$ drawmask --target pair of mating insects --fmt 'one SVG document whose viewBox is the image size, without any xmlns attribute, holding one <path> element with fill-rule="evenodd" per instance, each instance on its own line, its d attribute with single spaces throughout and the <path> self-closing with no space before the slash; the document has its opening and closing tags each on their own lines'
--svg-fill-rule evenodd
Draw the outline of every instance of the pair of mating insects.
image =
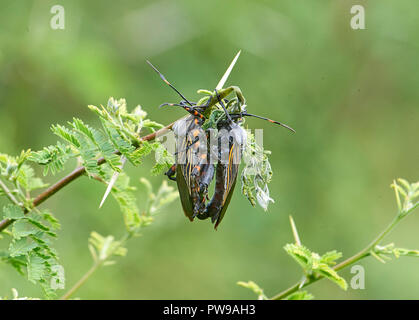
<svg viewBox="0 0 419 320">
<path fill-rule="evenodd" d="M 165 103 L 160 106 L 179 106 L 191 114 L 175 122 L 172 129 L 177 139 L 175 156 L 176 162 L 166 173 L 169 178 L 177 182 L 181 203 L 185 214 L 192 222 L 195 217 L 202 220 L 210 218 L 216 229 L 223 218 L 232 196 L 237 179 L 238 171 L 241 159 L 246 142 L 246 132 L 243 127 L 243 117 L 248 116 L 259 118 L 282 126 L 294 132 L 289 126 L 273 120 L 252 114 L 247 113 L 244 97 L 238 87 L 230 87 L 211 93 L 205 99 L 195 103 L 191 102 L 174 87 L 148 60 L 147 63 L 157 72 L 161 79 L 175 91 L 183 100 L 179 103 Z M 215 190 L 210 201 L 208 194 L 208 188 L 215 175 Z M 215 139 L 209 139 L 210 131 L 217 128 L 215 142 L 209 142 Z M 234 92 L 237 96 L 229 101 L 225 98 Z M 207 119 L 211 122 L 210 127 L 204 125 Z M 215 158 L 216 161 L 209 161 Z"/>
</svg>

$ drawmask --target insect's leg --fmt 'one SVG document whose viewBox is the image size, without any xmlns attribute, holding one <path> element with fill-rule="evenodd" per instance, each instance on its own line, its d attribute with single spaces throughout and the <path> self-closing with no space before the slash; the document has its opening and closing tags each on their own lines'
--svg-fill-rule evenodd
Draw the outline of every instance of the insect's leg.
<svg viewBox="0 0 419 320">
<path fill-rule="evenodd" d="M 179 106 L 181 107 L 189 113 L 194 116 L 200 119 L 200 121 L 205 121 L 206 118 L 203 115 L 203 114 L 196 110 L 195 109 L 194 107 L 190 107 L 186 105 L 182 104 L 166 103 L 163 104 L 159 106 L 161 107 L 164 106 Z"/>
<path fill-rule="evenodd" d="M 209 98 L 206 103 L 207 104 L 201 105 L 197 106 L 204 109 L 210 106 L 211 105 L 212 97 L 213 96 L 209 96 Z"/>
<path fill-rule="evenodd" d="M 218 101 L 222 107 L 226 115 L 228 120 L 230 121 L 228 122 L 232 122 L 232 120 L 229 113 L 228 112 L 222 100 L 219 95 L 217 90 L 215 88 L 215 90 L 217 97 Z"/>
<path fill-rule="evenodd" d="M 235 120 L 237 119 L 242 120 L 240 119 L 244 117 L 244 114 L 242 113 L 237 113 L 239 114 L 232 113 L 234 114 L 230 114 L 230 117 Z"/>
<path fill-rule="evenodd" d="M 214 169 L 215 169 L 213 164 L 204 164 L 203 167 L 204 169 L 201 171 L 203 172 L 200 178 L 200 189 L 201 189 L 204 196 L 203 197 L 203 201 L 208 200 L 208 188 L 214 176 Z"/>
<path fill-rule="evenodd" d="M 199 141 L 199 137 L 197 137 L 193 140 L 195 141 L 190 142 L 192 143 L 188 145 L 185 149 L 178 151 L 177 150 L 174 154 L 176 157 L 179 153 L 186 152 L 195 144 Z"/>
<path fill-rule="evenodd" d="M 199 218 L 197 219 L 203 220 L 210 217 L 206 209 L 206 200 L 209 200 L 208 193 L 208 187 L 212 180 L 214 175 L 214 164 L 201 164 L 199 167 L 198 176 L 194 176 L 193 182 L 194 184 L 193 192 L 194 200 L 194 212 L 193 216 Z"/>
<path fill-rule="evenodd" d="M 188 103 L 189 101 L 181 100 L 180 104 L 183 104 L 184 105 Z M 196 106 L 196 104 L 198 103 L 194 102 L 191 101 L 190 103 L 194 106 Z"/>
<path fill-rule="evenodd" d="M 194 107 L 182 106 L 184 109 L 192 115 L 200 119 L 200 121 L 204 122 L 206 118 L 203 115 L 203 114 L 196 110 L 195 109 Z"/>
<path fill-rule="evenodd" d="M 175 178 L 176 170 L 177 165 L 175 164 L 164 174 L 167 175 L 170 180 L 176 181 L 176 176 Z"/>
</svg>

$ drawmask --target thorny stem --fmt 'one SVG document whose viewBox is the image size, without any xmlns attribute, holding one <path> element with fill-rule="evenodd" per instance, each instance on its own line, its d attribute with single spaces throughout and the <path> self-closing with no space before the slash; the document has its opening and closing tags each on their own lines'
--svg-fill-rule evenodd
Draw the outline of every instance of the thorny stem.
<svg viewBox="0 0 419 320">
<path fill-rule="evenodd" d="M 85 167 L 82 166 L 77 168 L 72 172 L 48 188 L 36 197 L 33 202 L 33 207 L 36 207 L 42 203 L 67 185 L 81 176 L 86 172 Z M 174 123 L 173 123 L 159 130 L 141 138 L 141 141 L 147 141 L 154 140 L 157 135 L 171 129 Z M 17 200 L 13 196 L 4 184 L 0 180 L 0 187 L 4 190 L 6 194 L 12 202 L 18 204 Z M 15 221 L 12 219 L 5 219 L 0 222 L 0 232 L 5 229 Z M 103 158 L 99 158 L 97 162 L 98 166 L 103 164 L 107 161 Z M 24 212 L 25 214 L 29 212 L 28 208 L 24 208 Z M 121 154 L 118 151 L 117 154 Z"/>
<path fill-rule="evenodd" d="M 370 244 L 356 254 L 335 266 L 333 269 L 337 271 L 341 270 L 370 255 L 374 249 L 389 232 L 409 213 L 419 206 L 419 202 L 411 208 L 402 216 L 399 213 L 393 220 Z M 83 175 L 86 171 L 85 167 L 82 166 L 77 168 L 72 172 L 48 188 L 36 197 L 32 203 L 32 207 L 35 208 L 71 182 Z M 324 276 L 319 276 L 315 278 L 305 279 L 304 283 L 299 282 L 269 299 L 271 300 L 280 300 L 299 290 L 324 278 Z M 73 287 L 60 298 L 62 300 L 66 300 L 80 288 L 98 268 L 102 265 L 104 261 L 98 261 L 85 273 Z M 141 141 L 150 141 L 155 139 L 157 135 L 171 129 L 174 123 L 172 123 L 167 126 L 155 132 L 141 138 Z M 15 204 L 20 206 L 21 205 L 13 195 L 4 183 L 0 179 L 0 187 L 8 198 Z M 4 230 L 16 220 L 11 219 L 5 219 L 0 222 L 0 232 Z M 106 161 L 103 157 L 98 159 L 97 164 L 100 165 L 104 164 Z M 24 207 L 24 213 L 26 214 L 30 211 Z M 127 236 L 123 241 L 128 240 L 129 236 Z M 116 154 L 120 154 L 120 152 L 116 152 Z"/>
<path fill-rule="evenodd" d="M 340 263 L 333 268 L 336 272 L 347 267 L 370 255 L 374 250 L 375 248 L 383 239 L 403 218 L 409 215 L 409 213 L 419 206 L 417 202 L 414 206 L 402 214 L 400 213 L 396 215 L 396 216 L 388 226 L 368 245 L 363 249 L 351 257 Z M 295 284 L 294 285 L 270 298 L 272 300 L 280 300 L 285 298 L 291 294 L 295 292 L 324 278 L 324 276 L 318 276 L 314 278 L 306 279 L 303 285 L 301 285 L 301 281 Z"/>
<path fill-rule="evenodd" d="M 105 259 L 101 260 L 97 260 L 92 266 L 79 280 L 79 281 L 61 297 L 60 300 L 68 300 L 91 276 L 91 275 L 101 267 L 108 257 L 109 258 L 112 254 L 111 252 Z M 123 246 L 127 240 L 128 241 L 132 236 L 132 234 L 128 233 L 127 233 L 121 238 L 120 242 L 119 240 L 121 246 Z"/>
<path fill-rule="evenodd" d="M 60 298 L 60 300 L 66 300 L 70 298 L 70 296 L 74 294 L 89 278 L 100 266 L 101 264 L 101 262 L 96 262 L 82 277 L 73 287 Z"/>
</svg>

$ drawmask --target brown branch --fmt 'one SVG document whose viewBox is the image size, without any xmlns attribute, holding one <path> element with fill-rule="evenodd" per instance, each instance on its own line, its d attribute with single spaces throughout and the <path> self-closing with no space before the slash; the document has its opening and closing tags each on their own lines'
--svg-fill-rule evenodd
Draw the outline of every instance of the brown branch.
<svg viewBox="0 0 419 320">
<path fill-rule="evenodd" d="M 77 168 L 72 172 L 48 188 L 36 197 L 33 202 L 33 207 L 36 207 L 42 203 L 71 182 L 83 175 L 86 171 L 85 167 L 82 166 Z M 155 139 L 157 135 L 162 134 L 166 132 L 172 128 L 173 123 L 155 132 L 141 138 L 141 141 L 150 141 Z M 5 219 L 0 222 L 0 232 L 5 229 L 16 220 L 10 219 Z M 97 162 L 98 166 L 103 164 L 107 161 L 103 158 L 99 158 Z M 29 212 L 28 208 L 24 208 L 24 212 L 25 214 Z M 121 154 L 118 151 L 117 154 Z"/>
</svg>

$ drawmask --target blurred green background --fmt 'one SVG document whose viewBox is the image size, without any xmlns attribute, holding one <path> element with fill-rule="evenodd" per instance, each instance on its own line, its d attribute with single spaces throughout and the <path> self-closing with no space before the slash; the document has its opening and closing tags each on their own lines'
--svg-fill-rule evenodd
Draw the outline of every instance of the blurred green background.
<svg viewBox="0 0 419 320">
<path fill-rule="evenodd" d="M 403 177 L 413 182 L 419 179 L 418 164 L 419 77 L 417 72 L 419 51 L 419 26 L 417 1 L 224 1 L 3 1 L 0 6 L 0 153 L 16 154 L 25 148 L 37 150 L 58 140 L 49 130 L 50 124 L 64 124 L 75 116 L 95 125 L 100 123 L 86 106 L 105 104 L 110 96 L 126 98 L 130 108 L 140 103 L 153 120 L 167 124 L 185 114 L 181 109 L 157 109 L 158 104 L 178 101 L 178 97 L 165 86 L 145 62 L 149 58 L 189 99 L 196 100 L 196 89 L 214 87 L 237 51 L 243 52 L 227 83 L 240 86 L 247 99 L 249 111 L 285 122 L 297 130 L 295 135 L 257 119 L 246 121 L 251 128 L 264 128 L 264 146 L 272 151 L 271 161 L 274 171 L 270 194 L 276 201 L 265 214 L 261 208 L 252 208 L 237 188 L 226 216 L 216 232 L 208 221 L 190 222 L 184 217 L 179 200 L 158 215 L 154 224 L 145 230 L 142 237 L 129 241 L 127 257 L 119 259 L 116 265 L 100 269 L 75 295 L 83 299 L 254 299 L 253 293 L 236 285 L 239 280 L 255 280 L 269 297 L 301 279 L 301 268 L 282 250 L 285 243 L 293 241 L 287 215 L 293 214 L 303 243 L 319 254 L 335 248 L 348 257 L 364 247 L 392 218 L 396 211 L 393 191 L 388 187 L 394 178 Z M 102 209 L 97 209 L 105 187 L 83 177 L 44 203 L 60 220 L 62 226 L 56 246 L 66 271 L 67 289 L 76 282 L 92 263 L 87 246 L 90 231 L 119 236 L 123 233 L 122 215 L 111 197 Z M 394 260 L 384 265 L 370 258 L 359 263 L 365 267 L 365 290 L 342 291 L 333 283 L 322 281 L 308 288 L 317 298 L 346 299 L 419 298 L 419 261 L 412 258 Z M 13 286 L 24 296 L 40 296 L 40 290 L 7 266 L 0 265 L 0 296 L 9 295 Z M 417 214 L 404 221 L 386 240 L 408 248 L 419 248 L 419 218 Z M 152 157 L 139 168 L 128 168 L 138 189 L 139 199 L 144 191 L 135 177 L 148 177 L 156 187 L 167 177 L 149 177 Z M 366 30 L 352 30 L 350 8 L 356 4 L 365 5 Z M 55 3 L 65 7 L 65 30 L 52 30 L 50 9 Z M 349 268 L 341 273 L 349 281 L 351 276 Z M 54 182 L 59 177 L 47 177 L 48 182 Z M 60 177 L 74 168 L 70 165 Z"/>
</svg>

